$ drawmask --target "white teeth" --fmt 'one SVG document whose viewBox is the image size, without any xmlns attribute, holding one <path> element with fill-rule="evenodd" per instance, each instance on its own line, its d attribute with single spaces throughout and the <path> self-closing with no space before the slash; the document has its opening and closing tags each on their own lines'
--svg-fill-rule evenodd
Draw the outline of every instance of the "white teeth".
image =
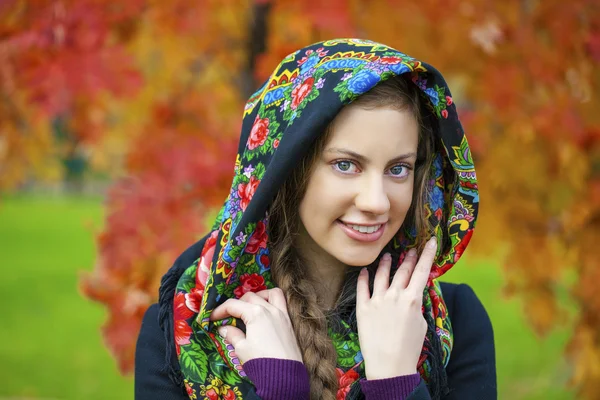
<svg viewBox="0 0 600 400">
<path fill-rule="evenodd" d="M 352 225 L 347 225 L 353 229 L 362 233 L 372 233 L 378 230 L 381 226 L 382 225 L 370 226 Z"/>
</svg>

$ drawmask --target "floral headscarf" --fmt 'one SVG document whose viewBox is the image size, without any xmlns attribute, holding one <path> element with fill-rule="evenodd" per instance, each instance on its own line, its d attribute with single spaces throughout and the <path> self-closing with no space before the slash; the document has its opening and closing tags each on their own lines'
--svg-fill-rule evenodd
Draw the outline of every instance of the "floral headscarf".
<svg viewBox="0 0 600 400">
<path fill-rule="evenodd" d="M 435 332 L 442 345 L 443 364 L 447 365 L 452 347 L 452 328 L 437 279 L 457 262 L 471 238 L 477 214 L 479 198 L 473 160 L 449 90 L 440 73 L 432 67 L 383 44 L 358 39 L 337 39 L 314 44 L 287 56 L 260 89 L 250 97 L 245 107 L 239 149 L 230 193 L 213 226 L 213 230 L 204 241 L 198 259 L 179 276 L 175 288 L 161 289 L 161 293 L 168 293 L 173 302 L 173 338 L 188 394 L 193 399 L 243 399 L 253 388 L 231 346 L 226 344 L 216 332 L 217 324 L 238 324 L 234 318 L 214 323 L 208 320 L 212 310 L 229 298 L 239 298 L 245 293 L 274 287 L 269 268 L 269 250 L 267 246 L 267 208 L 278 189 L 309 147 L 342 108 L 379 83 L 396 75 L 407 74 L 420 89 L 439 125 L 436 135 L 440 150 L 434 157 L 427 183 L 428 198 L 426 212 L 439 243 L 438 255 L 431 271 L 430 280 L 424 292 L 423 310 L 435 323 Z M 351 388 L 365 374 L 356 332 L 349 330 L 348 334 L 329 333 L 338 353 L 339 399 L 344 399 Z M 407 250 L 415 245 L 414 232 L 401 231 L 393 242 L 403 258 Z M 431 367 L 427 349 L 432 339 L 427 336 L 417 369 L 426 381 Z"/>
</svg>

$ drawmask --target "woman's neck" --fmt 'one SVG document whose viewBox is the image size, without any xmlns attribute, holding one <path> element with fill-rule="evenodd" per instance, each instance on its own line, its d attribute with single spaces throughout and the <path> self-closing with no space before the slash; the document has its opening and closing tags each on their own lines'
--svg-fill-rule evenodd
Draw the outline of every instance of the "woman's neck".
<svg viewBox="0 0 600 400">
<path fill-rule="evenodd" d="M 328 265 L 321 263 L 318 267 L 314 267 L 309 269 L 312 278 L 315 283 L 318 302 L 325 310 L 331 310 L 336 304 L 344 279 L 345 273 L 345 269 L 340 269 L 335 266 Z M 309 265 L 317 265 L 313 262 L 309 262 Z"/>
<path fill-rule="evenodd" d="M 306 265 L 307 271 L 315 284 L 318 302 L 326 310 L 332 309 L 335 305 L 345 278 L 347 266 L 325 251 L 306 235 L 304 240 L 300 239 L 297 244 L 299 250 Z"/>
</svg>

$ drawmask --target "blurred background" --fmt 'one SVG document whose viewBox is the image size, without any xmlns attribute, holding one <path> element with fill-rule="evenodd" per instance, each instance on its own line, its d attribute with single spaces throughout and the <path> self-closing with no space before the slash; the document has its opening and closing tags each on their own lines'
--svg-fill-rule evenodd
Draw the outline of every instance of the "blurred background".
<svg viewBox="0 0 600 400">
<path fill-rule="evenodd" d="M 600 267 L 600 72 L 600 5 L 596 0 L 444 0 L 301 0 L 169 0 L 0 0 L 0 306 L 0 399 L 132 399 L 134 344 L 145 309 L 156 300 L 160 278 L 181 251 L 203 235 L 229 187 L 245 98 L 256 90 L 285 55 L 312 42 L 339 37 L 360 37 L 382 42 L 436 66 L 448 80 L 475 156 L 482 201 L 481 218 L 466 256 L 442 280 L 471 284 L 487 309 L 495 329 L 499 399 L 600 399 Z"/>
</svg>

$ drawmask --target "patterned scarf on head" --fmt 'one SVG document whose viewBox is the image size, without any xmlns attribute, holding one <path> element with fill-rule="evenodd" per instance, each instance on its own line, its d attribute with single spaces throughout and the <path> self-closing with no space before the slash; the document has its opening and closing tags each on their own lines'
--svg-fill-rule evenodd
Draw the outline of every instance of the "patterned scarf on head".
<svg viewBox="0 0 600 400">
<path fill-rule="evenodd" d="M 443 365 L 448 364 L 453 342 L 451 325 L 437 279 L 456 263 L 470 240 L 475 223 L 479 202 L 476 178 L 471 154 L 448 87 L 440 73 L 432 67 L 383 44 L 358 39 L 339 39 L 314 44 L 287 56 L 278 66 L 260 90 L 250 97 L 246 105 L 233 181 L 229 195 L 217 218 L 200 256 L 180 277 L 174 295 L 174 333 L 176 351 L 190 399 L 241 399 L 253 388 L 231 346 L 226 344 L 216 332 L 217 325 L 242 323 L 233 318 L 215 323 L 208 320 L 212 310 L 229 298 L 239 298 L 245 293 L 274 287 L 270 271 L 266 213 L 271 200 L 288 175 L 310 146 L 343 107 L 379 83 L 396 75 L 407 74 L 420 89 L 439 126 L 435 140 L 441 144 L 428 174 L 426 213 L 440 245 L 424 296 L 423 310 L 434 322 L 442 347 Z M 338 353 L 339 399 L 343 399 L 364 373 L 357 334 L 349 329 L 347 334 L 329 333 Z M 414 232 L 400 231 L 393 242 L 403 258 L 408 249 L 415 246 Z M 431 368 L 430 354 L 431 338 L 426 336 L 418 368 L 426 382 Z"/>
</svg>

